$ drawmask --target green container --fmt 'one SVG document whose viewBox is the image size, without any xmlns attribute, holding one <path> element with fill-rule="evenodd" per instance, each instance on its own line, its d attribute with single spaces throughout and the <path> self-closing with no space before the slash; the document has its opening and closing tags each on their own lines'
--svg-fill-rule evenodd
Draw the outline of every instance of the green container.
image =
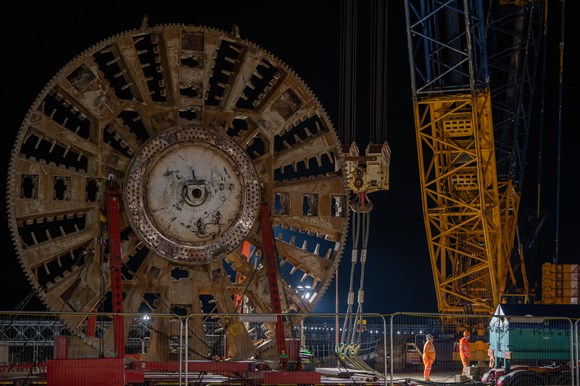
<svg viewBox="0 0 580 386">
<path fill-rule="evenodd" d="M 568 320 L 559 318 L 528 316 L 507 316 L 499 306 L 495 315 L 492 319 L 489 326 L 490 348 L 493 352 L 495 357 L 514 360 L 571 360 L 570 351 L 571 343 L 570 338 L 571 326 Z"/>
</svg>

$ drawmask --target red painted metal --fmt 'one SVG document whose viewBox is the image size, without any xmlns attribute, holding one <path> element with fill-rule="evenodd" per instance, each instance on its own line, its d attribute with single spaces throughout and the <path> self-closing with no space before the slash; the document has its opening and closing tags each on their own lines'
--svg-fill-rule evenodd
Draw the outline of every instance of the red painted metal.
<svg viewBox="0 0 580 386">
<path fill-rule="evenodd" d="M 241 248 L 241 254 L 246 258 L 246 262 L 250 260 L 251 252 L 251 244 L 247 241 L 243 241 Z M 240 294 L 236 294 L 234 297 L 235 312 L 242 313 L 243 309 L 243 296 Z M 237 284 L 241 284 L 246 277 L 239 272 L 238 271 L 235 279 Z"/>
<path fill-rule="evenodd" d="M 108 181 L 108 216 L 109 258 L 111 273 L 112 312 L 118 314 L 123 312 L 123 302 L 122 279 L 121 273 L 122 267 L 119 214 L 120 208 L 119 188 L 116 180 L 111 176 Z M 125 354 L 124 333 L 123 319 L 122 315 L 113 315 L 114 341 L 117 358 L 124 358 Z"/>
<path fill-rule="evenodd" d="M 284 371 L 280 372 L 273 371 L 264 373 L 263 382 L 264 385 L 276 385 L 287 384 L 291 385 L 298 384 L 321 384 L 321 374 L 317 372 L 311 371 L 294 371 L 286 372 Z"/>
<path fill-rule="evenodd" d="M 142 384 L 145 382 L 145 378 L 144 371 L 141 369 L 125 369 L 125 383 L 128 384 Z"/>
<path fill-rule="evenodd" d="M 101 358 L 99 359 L 79 359 L 47 360 L 47 384 L 51 386 L 76 386 L 80 385 L 87 386 L 125 386 L 125 371 L 124 358 Z"/>
<path fill-rule="evenodd" d="M 287 370 L 298 370 L 299 359 L 300 355 L 300 339 L 290 338 L 286 338 L 286 348 L 288 356 L 288 366 Z"/>
<path fill-rule="evenodd" d="M 207 373 L 228 375 L 231 374 L 241 374 L 249 372 L 254 372 L 256 367 L 254 361 L 188 361 L 187 366 L 189 372 L 203 372 Z M 179 361 L 131 361 L 131 367 L 141 369 L 144 371 L 153 372 L 179 372 Z M 183 363 L 181 368 L 185 368 L 185 363 Z"/>
<path fill-rule="evenodd" d="M 282 312 L 280 295 L 278 285 L 277 264 L 275 252 L 274 239 L 270 217 L 270 209 L 268 205 L 263 203 L 260 210 L 260 214 L 262 241 L 264 264 L 266 268 L 271 302 L 272 313 L 278 314 L 276 320 L 276 341 L 281 364 L 283 369 L 287 369 L 287 359 L 285 336 L 284 327 L 281 312 Z"/>
<path fill-rule="evenodd" d="M 54 337 L 54 343 L 53 358 L 56 359 L 67 359 L 68 353 L 68 337 L 64 335 L 58 335 Z"/>
<path fill-rule="evenodd" d="M 96 316 L 88 316 L 87 319 L 87 336 L 91 337 L 95 337 L 96 335 Z"/>
</svg>

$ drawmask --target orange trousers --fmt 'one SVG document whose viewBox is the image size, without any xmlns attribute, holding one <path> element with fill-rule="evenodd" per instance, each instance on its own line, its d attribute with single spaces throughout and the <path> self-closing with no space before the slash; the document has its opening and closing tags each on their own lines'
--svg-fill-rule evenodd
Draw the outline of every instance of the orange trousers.
<svg viewBox="0 0 580 386">
<path fill-rule="evenodd" d="M 462 375 L 466 375 L 465 372 L 466 372 L 465 370 L 468 366 L 469 368 L 470 359 L 462 356 L 461 359 L 462 364 L 463 366 L 462 371 Z"/>
<path fill-rule="evenodd" d="M 431 366 L 432 368 L 433 361 L 434 360 L 430 359 L 423 358 L 424 368 L 424 380 L 430 380 Z"/>
</svg>

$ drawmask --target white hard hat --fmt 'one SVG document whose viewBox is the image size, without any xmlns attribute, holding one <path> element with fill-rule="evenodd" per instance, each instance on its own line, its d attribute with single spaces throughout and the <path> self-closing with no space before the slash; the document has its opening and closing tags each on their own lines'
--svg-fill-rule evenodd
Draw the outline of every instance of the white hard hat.
<svg viewBox="0 0 580 386">
<path fill-rule="evenodd" d="M 429 340 L 433 338 L 433 335 L 429 334 L 427 334 L 426 337 L 427 340 Z"/>
</svg>

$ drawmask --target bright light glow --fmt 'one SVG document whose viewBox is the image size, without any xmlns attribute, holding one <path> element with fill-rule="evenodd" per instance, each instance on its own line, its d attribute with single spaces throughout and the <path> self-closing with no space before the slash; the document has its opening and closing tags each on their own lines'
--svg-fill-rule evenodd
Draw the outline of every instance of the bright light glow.
<svg viewBox="0 0 580 386">
<path fill-rule="evenodd" d="M 299 285 L 297 286 L 296 287 L 296 292 L 299 294 L 302 299 L 306 299 L 308 300 L 313 294 L 309 291 L 312 289 L 310 285 L 304 285 L 306 286 Z"/>
</svg>

